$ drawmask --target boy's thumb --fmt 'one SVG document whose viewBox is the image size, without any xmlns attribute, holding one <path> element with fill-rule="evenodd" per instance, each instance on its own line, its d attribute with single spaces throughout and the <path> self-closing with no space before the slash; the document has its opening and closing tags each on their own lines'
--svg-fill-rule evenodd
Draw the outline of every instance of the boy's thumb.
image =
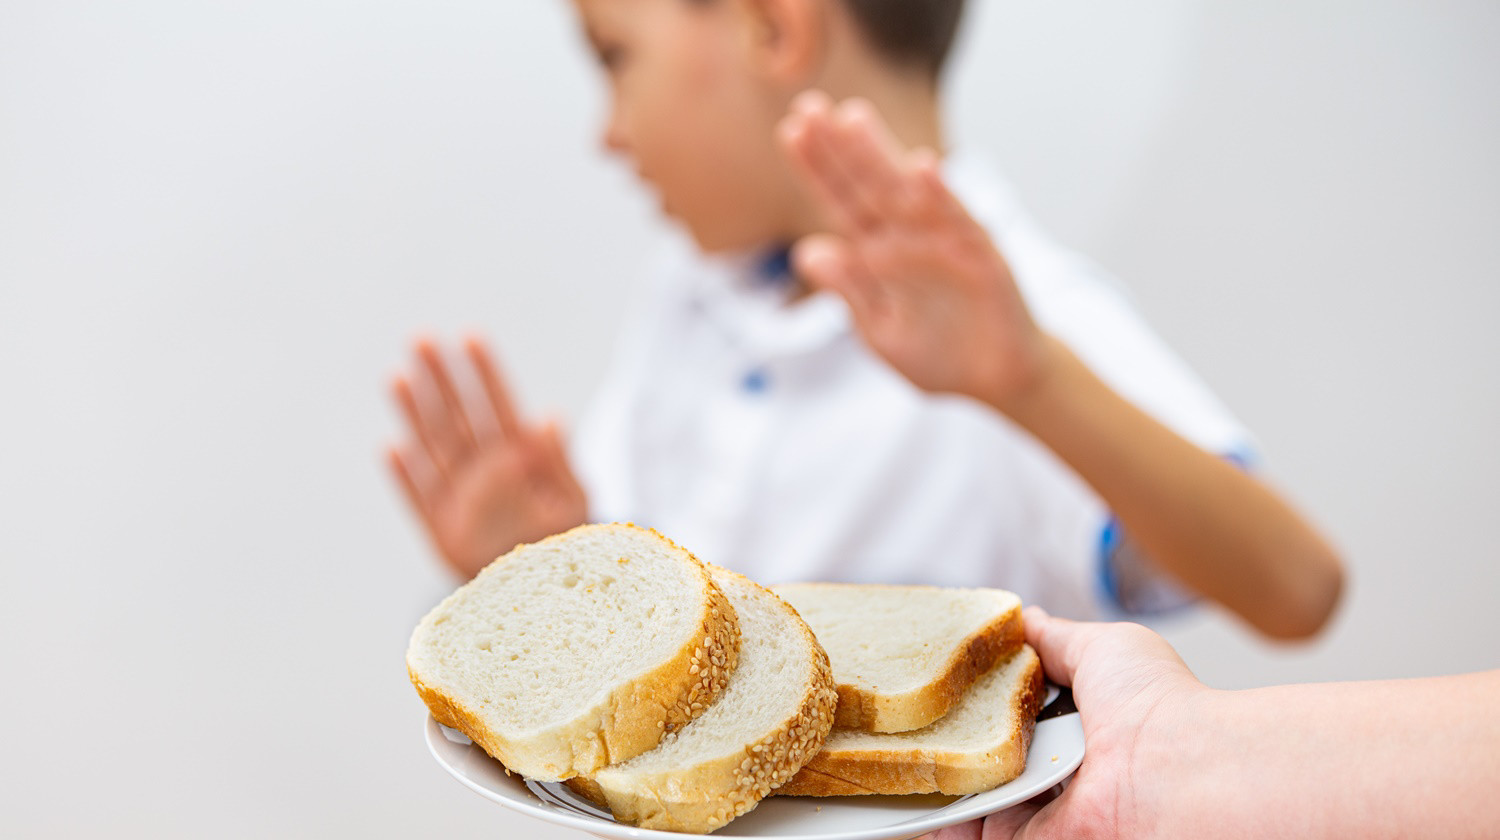
<svg viewBox="0 0 1500 840">
<path fill-rule="evenodd" d="M 556 470 L 563 472 L 569 472 L 571 468 L 568 459 L 565 431 L 561 420 L 555 416 L 547 420 L 544 426 L 544 437 L 549 464 Z"/>
<path fill-rule="evenodd" d="M 848 285 L 850 271 L 847 247 L 840 238 L 827 234 L 813 234 L 803 238 L 795 244 L 792 254 L 793 268 L 799 277 L 815 287 L 843 293 Z"/>
</svg>

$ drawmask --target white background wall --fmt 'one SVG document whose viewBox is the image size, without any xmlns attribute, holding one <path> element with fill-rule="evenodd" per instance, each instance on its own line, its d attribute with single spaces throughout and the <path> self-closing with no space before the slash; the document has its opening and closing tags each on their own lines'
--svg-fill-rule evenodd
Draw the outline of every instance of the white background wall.
<svg viewBox="0 0 1500 840">
<path fill-rule="evenodd" d="M 0 3 L 0 562 L 0 644 L 6 668 L 0 835 L 571 837 L 510 816 L 444 777 L 421 745 L 422 708 L 406 681 L 401 658 L 409 628 L 449 588 L 377 463 L 378 447 L 396 428 L 381 385 L 415 330 L 477 327 L 496 337 L 530 406 L 575 415 L 598 377 L 634 274 L 662 230 L 626 172 L 595 154 L 602 95 L 563 3 L 386 0 L 5 0 Z M 1353 565 L 1350 595 L 1327 637 L 1306 647 L 1272 649 L 1215 616 L 1167 628 L 1192 665 L 1215 686 L 1443 673 L 1500 666 L 1496 531 L 1500 240 L 1500 7 L 1492 2 L 1145 0 L 1127 3 L 976 0 L 951 89 L 958 135 L 998 157 L 1046 225 L 1124 277 L 1148 317 L 1262 437 L 1273 479 L 1331 533 Z"/>
</svg>

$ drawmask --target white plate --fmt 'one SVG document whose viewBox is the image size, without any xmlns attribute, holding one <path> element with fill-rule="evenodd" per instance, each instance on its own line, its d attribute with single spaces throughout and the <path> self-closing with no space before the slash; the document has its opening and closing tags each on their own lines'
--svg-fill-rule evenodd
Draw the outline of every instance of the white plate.
<svg viewBox="0 0 1500 840">
<path fill-rule="evenodd" d="M 1065 780 L 1082 762 L 1085 744 L 1078 714 L 1069 714 L 1037 723 L 1025 771 L 1017 778 L 988 792 L 960 797 L 937 795 L 823 797 L 768 797 L 754 810 L 711 835 L 717 838 L 781 838 L 785 840 L 908 840 L 939 828 L 975 819 L 1025 801 Z M 532 782 L 507 774 L 502 765 L 459 732 L 428 718 L 425 735 L 430 750 L 442 767 L 478 794 L 532 817 L 587 832 L 608 840 L 682 840 L 684 834 L 635 828 L 614 822 L 609 813 L 596 807 L 561 784 Z"/>
</svg>

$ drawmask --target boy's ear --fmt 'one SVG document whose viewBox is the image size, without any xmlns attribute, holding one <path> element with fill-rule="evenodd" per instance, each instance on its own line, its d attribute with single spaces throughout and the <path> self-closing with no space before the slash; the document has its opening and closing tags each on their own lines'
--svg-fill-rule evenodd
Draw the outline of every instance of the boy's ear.
<svg viewBox="0 0 1500 840">
<path fill-rule="evenodd" d="M 750 48 L 758 66 L 769 79 L 796 89 L 804 87 L 814 79 L 823 60 L 827 30 L 824 5 L 828 0 L 740 0 L 752 41 Z"/>
</svg>

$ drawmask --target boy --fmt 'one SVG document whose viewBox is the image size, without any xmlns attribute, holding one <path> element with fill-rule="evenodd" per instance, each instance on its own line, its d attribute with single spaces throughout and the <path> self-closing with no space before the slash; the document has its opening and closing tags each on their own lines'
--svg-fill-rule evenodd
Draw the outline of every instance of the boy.
<svg viewBox="0 0 1500 840">
<path fill-rule="evenodd" d="M 489 355 L 476 339 L 465 347 L 489 408 L 466 398 L 431 342 L 418 342 L 415 376 L 394 386 L 414 438 L 389 459 L 445 561 L 466 577 L 513 545 L 589 520 L 627 519 L 658 528 L 702 557 L 769 582 L 809 579 L 1003 586 L 1055 612 L 1082 618 L 1166 610 L 1199 594 L 1221 602 L 1268 636 L 1309 636 L 1325 623 L 1342 585 L 1340 563 L 1319 537 L 1270 491 L 1226 461 L 1248 454 L 1247 433 L 1139 321 L 1107 277 L 1039 234 L 997 178 L 961 152 L 946 155 L 940 176 L 932 149 L 943 149 L 937 82 L 961 12 L 961 0 L 576 0 L 577 10 L 610 83 L 612 106 L 604 141 L 658 191 L 664 212 L 683 223 L 701 253 L 677 255 L 628 325 L 612 371 L 580 433 L 574 474 L 556 428 L 522 422 Z M 858 99 L 835 110 L 825 95 L 797 95 L 811 87 Z"/>
</svg>

